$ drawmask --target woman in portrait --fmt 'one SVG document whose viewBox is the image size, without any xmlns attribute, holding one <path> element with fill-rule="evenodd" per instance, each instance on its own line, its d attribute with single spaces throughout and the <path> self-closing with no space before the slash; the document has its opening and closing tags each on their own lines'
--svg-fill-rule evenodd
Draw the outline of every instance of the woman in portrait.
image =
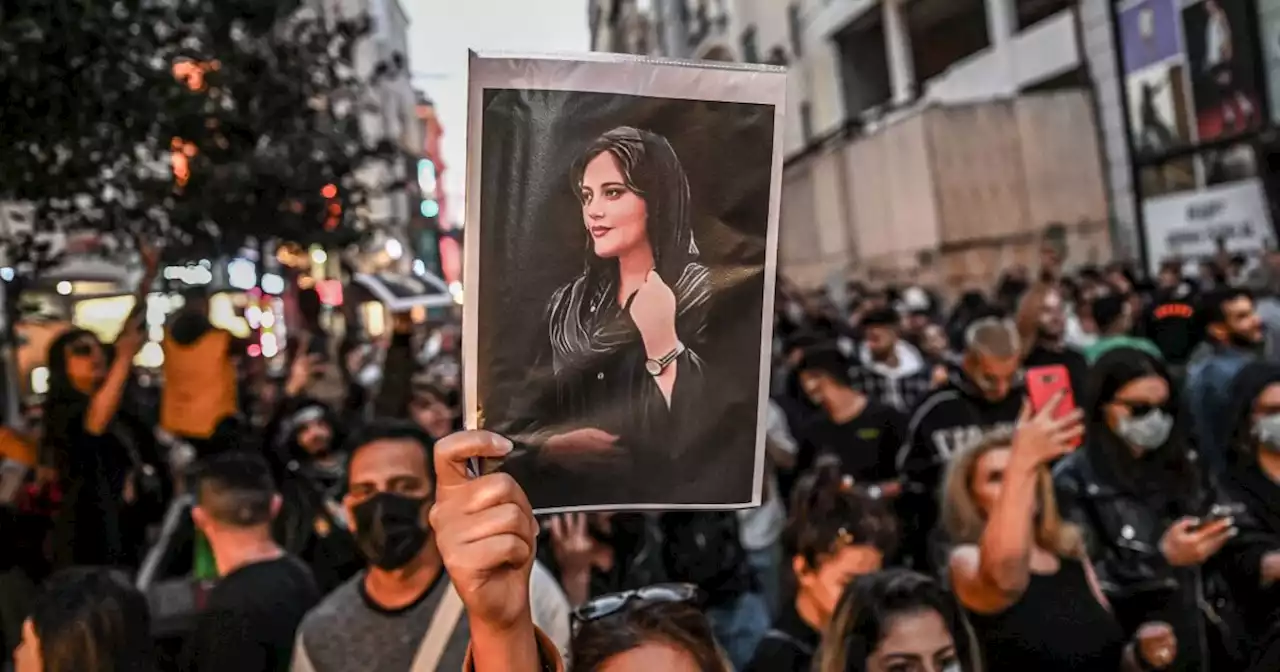
<svg viewBox="0 0 1280 672">
<path fill-rule="evenodd" d="M 702 394 L 705 362 L 699 355 L 712 286 L 707 268 L 700 264 L 691 226 L 690 191 L 687 176 L 671 144 L 659 134 L 621 126 L 603 134 L 588 145 L 571 167 L 571 181 L 588 238 L 581 274 L 554 291 L 546 307 L 550 370 L 555 384 L 539 386 L 537 410 L 525 416 L 537 430 L 522 437 L 536 448 L 537 470 L 591 472 L 596 478 L 574 480 L 573 493 L 554 488 L 555 478 L 524 479 L 536 506 L 567 505 L 578 502 L 644 503 L 649 490 L 670 494 L 705 468 L 690 450 L 697 441 L 696 405 Z M 706 493 L 689 492 L 690 502 Z M 537 492 L 546 483 L 549 492 Z"/>
</svg>

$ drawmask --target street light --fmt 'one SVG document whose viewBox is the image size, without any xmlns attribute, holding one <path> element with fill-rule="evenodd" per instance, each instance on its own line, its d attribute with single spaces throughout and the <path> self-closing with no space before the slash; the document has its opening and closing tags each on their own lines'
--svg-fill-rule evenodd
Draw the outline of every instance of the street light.
<svg viewBox="0 0 1280 672">
<path fill-rule="evenodd" d="M 72 293 L 73 289 L 72 283 L 64 280 L 57 283 L 56 288 L 57 293 L 64 296 L 70 295 Z"/>
</svg>

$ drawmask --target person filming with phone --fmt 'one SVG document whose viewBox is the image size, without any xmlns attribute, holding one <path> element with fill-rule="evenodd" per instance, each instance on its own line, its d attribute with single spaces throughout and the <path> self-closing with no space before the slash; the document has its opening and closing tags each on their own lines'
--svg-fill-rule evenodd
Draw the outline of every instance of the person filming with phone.
<svg viewBox="0 0 1280 672">
<path fill-rule="evenodd" d="M 1038 408 L 1026 402 L 1014 432 L 992 432 L 981 442 L 958 453 L 950 464 L 944 484 L 943 521 L 950 540 L 957 544 L 950 553 L 948 576 L 959 601 L 967 611 L 989 672 L 1038 669 L 1042 672 L 1082 670 L 1133 670 L 1164 669 L 1174 662 L 1178 647 L 1172 628 L 1165 623 L 1145 623 L 1127 644 L 1087 556 L 1081 529 L 1061 519 L 1047 468 L 1055 460 L 1074 451 L 1085 431 L 1080 410 L 1059 413 L 1068 395 L 1061 391 Z"/>
<path fill-rule="evenodd" d="M 1239 533 L 1229 509 L 1217 501 L 1207 473 L 1189 445 L 1184 416 L 1163 363 L 1139 348 L 1118 347 L 1102 356 L 1093 369 L 1085 414 L 1087 442 L 1054 467 L 1054 486 L 1063 517 L 1081 528 L 1101 586 L 1125 632 L 1132 636 L 1145 621 L 1163 621 L 1173 626 L 1179 650 L 1170 670 L 1239 669 L 1235 642 L 1240 632 L 1230 624 L 1233 608 L 1217 567 L 1223 547 Z"/>
</svg>

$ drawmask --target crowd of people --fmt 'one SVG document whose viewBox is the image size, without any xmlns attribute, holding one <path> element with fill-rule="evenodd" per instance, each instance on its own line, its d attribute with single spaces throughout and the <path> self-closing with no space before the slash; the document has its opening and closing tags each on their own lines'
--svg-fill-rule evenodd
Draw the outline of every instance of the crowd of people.
<svg viewBox="0 0 1280 672">
<path fill-rule="evenodd" d="M 473 474 L 472 458 L 502 458 L 513 446 L 501 436 L 460 428 L 457 367 L 424 361 L 418 324 L 401 318 L 383 343 L 330 345 L 319 331 L 291 339 L 285 377 L 275 382 L 238 362 L 243 346 L 209 324 L 206 305 L 194 295 L 167 328 L 164 382 L 156 414 L 139 408 L 132 360 L 144 338 L 137 318 L 108 346 L 86 331 L 70 330 L 49 348 L 49 395 L 28 407 L 29 479 L 0 515 L 0 631 L 16 672 L 253 671 L 597 670 L 894 672 L 1142 670 L 1276 672 L 1280 667 L 1280 252 L 1255 260 L 1216 258 L 1192 272 L 1169 262 L 1148 282 L 1124 264 L 1064 273 L 1051 253 L 1036 272 L 1011 268 L 991 292 L 966 292 L 946 311 L 938 294 L 923 286 L 871 287 L 852 282 L 839 292 L 778 290 L 762 507 L 740 511 L 579 513 L 534 517 L 522 489 L 504 472 Z M 1049 379 L 1058 383 L 1041 399 L 1033 392 Z"/>
</svg>

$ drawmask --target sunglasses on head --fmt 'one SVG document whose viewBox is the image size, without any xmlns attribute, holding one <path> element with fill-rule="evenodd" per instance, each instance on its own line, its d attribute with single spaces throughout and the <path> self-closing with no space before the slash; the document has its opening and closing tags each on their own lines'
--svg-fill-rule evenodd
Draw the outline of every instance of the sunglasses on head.
<svg viewBox="0 0 1280 672">
<path fill-rule="evenodd" d="M 702 594 L 696 585 L 684 583 L 662 583 L 631 590 L 603 595 L 589 600 L 574 610 L 572 615 L 575 622 L 582 623 L 595 621 L 635 607 L 660 603 L 688 603 L 697 602 Z"/>
</svg>

